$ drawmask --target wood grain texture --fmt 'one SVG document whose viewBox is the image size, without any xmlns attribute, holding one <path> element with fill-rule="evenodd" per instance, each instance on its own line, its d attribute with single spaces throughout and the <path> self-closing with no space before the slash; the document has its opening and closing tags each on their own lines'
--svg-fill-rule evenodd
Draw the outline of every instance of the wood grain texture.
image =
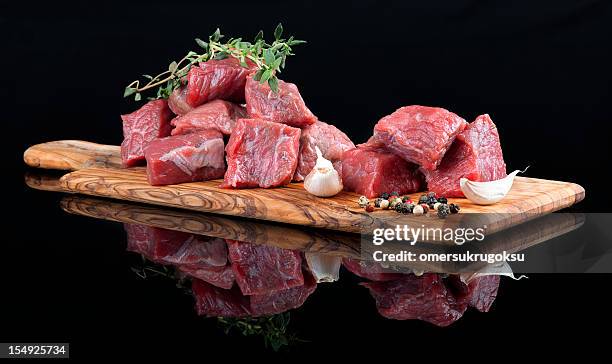
<svg viewBox="0 0 612 364">
<path fill-rule="evenodd" d="M 462 212 L 441 220 L 430 213 L 426 216 L 404 215 L 386 210 L 377 210 L 369 214 L 357 205 L 358 194 L 343 192 L 333 198 L 323 199 L 308 194 L 303 188 L 302 183 L 293 183 L 285 187 L 270 189 L 247 189 L 235 190 L 219 188 L 220 180 L 165 186 L 150 186 L 147 182 L 145 168 L 117 169 L 106 168 L 102 169 L 93 168 L 73 172 L 62 177 L 61 184 L 66 190 L 84 194 L 215 213 L 358 233 L 382 227 L 394 227 L 398 224 L 408 224 L 412 226 L 424 224 L 428 227 L 486 226 L 489 234 L 529 220 L 541 215 L 573 205 L 584 198 L 584 189 L 576 184 L 517 177 L 510 193 L 502 202 L 489 206 L 480 206 L 469 203 L 466 199 L 449 199 L 461 205 Z M 416 199 L 419 194 L 413 194 L 411 198 Z"/>
<path fill-rule="evenodd" d="M 92 167 L 98 167 L 121 168 L 120 146 L 115 146 L 98 144 L 84 141 L 72 140 L 63 140 L 34 145 L 24 152 L 24 160 L 27 165 L 37 168 L 64 170 L 77 170 Z"/>
<path fill-rule="evenodd" d="M 350 234 L 321 229 L 302 229 L 289 225 L 281 225 L 201 213 L 121 202 L 75 195 L 64 197 L 60 203 L 62 209 L 69 213 L 100 219 L 125 223 L 144 225 L 195 234 L 274 246 L 284 249 L 293 250 L 355 258 L 359 258 L 360 246 L 360 236 L 356 234 Z"/>
</svg>

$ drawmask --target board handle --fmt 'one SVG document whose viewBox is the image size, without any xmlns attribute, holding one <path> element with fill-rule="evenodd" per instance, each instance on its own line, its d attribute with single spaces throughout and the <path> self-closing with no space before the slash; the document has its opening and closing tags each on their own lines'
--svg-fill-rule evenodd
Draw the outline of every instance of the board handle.
<svg viewBox="0 0 612 364">
<path fill-rule="evenodd" d="M 122 165 L 119 146 L 98 144 L 84 141 L 74 140 L 62 140 L 33 145 L 24 152 L 24 160 L 27 165 L 37 168 L 73 171 L 92 167 L 111 168 L 121 168 Z"/>
</svg>

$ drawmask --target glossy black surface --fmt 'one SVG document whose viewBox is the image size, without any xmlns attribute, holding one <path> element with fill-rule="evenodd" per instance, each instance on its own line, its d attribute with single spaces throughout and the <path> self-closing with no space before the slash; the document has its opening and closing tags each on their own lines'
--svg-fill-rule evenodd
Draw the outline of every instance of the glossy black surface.
<svg viewBox="0 0 612 364">
<path fill-rule="evenodd" d="M 199 359 L 212 354 L 251 359 L 271 355 L 258 337 L 225 336 L 215 323 L 195 316 L 192 299 L 168 280 L 140 280 L 130 269 L 133 257 L 125 251 L 125 238 L 120 224 L 65 214 L 58 207 L 60 195 L 28 189 L 23 182 L 22 152 L 28 145 L 49 140 L 75 138 L 117 145 L 121 139 L 118 115 L 135 107 L 121 98 L 124 85 L 139 74 L 158 70 L 193 46 L 192 37 L 206 35 L 219 25 L 228 34 L 255 34 L 260 28 L 272 29 L 280 19 L 288 32 L 309 41 L 288 64 L 284 77 L 298 84 L 309 107 L 323 119 L 340 127 L 357 143 L 367 138 L 376 120 L 401 105 L 414 103 L 442 105 L 469 119 L 488 111 L 500 130 L 505 157 L 511 170 L 529 165 L 533 176 L 577 182 L 587 189 L 587 199 L 575 209 L 583 211 L 609 211 L 609 184 L 610 144 L 602 130 L 608 125 L 612 54 L 610 47 L 610 4 L 604 1 L 566 2 L 450 2 L 446 4 L 356 2 L 311 2 L 183 4 L 160 2 L 39 3 L 21 2 L 1 5 L 0 30 L 9 47 L 2 52 L 1 86 L 5 135 L 2 145 L 3 180 L 2 263 L 0 267 L 0 341 L 70 341 L 72 358 L 107 357 Z M 346 274 L 337 285 L 320 287 L 303 307 L 291 315 L 291 327 L 308 341 L 280 354 L 288 359 L 303 358 L 328 349 L 345 358 L 369 353 L 409 358 L 416 353 L 475 359 L 477 350 L 524 360 L 531 347 L 547 355 L 577 353 L 584 356 L 604 348 L 606 336 L 596 329 L 610 326 L 608 291 L 609 275 L 534 275 L 528 280 L 502 282 L 497 300 L 488 314 L 470 312 L 450 328 L 441 329 L 422 322 L 381 319 L 368 292 Z"/>
</svg>

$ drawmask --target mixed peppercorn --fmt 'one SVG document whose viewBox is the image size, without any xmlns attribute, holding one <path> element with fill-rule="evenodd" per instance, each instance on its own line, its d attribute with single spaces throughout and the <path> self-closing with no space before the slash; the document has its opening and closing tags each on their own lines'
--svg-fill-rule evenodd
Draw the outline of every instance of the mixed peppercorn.
<svg viewBox="0 0 612 364">
<path fill-rule="evenodd" d="M 430 210 L 433 214 L 434 210 L 439 218 L 444 218 L 449 215 L 458 213 L 460 209 L 459 205 L 454 203 L 448 203 L 448 199 L 442 196 L 438 197 L 434 192 L 430 192 L 419 197 L 418 201 L 415 202 L 408 196 L 399 197 L 399 193 L 395 192 L 388 193 L 384 192 L 377 198 L 373 200 L 373 206 L 366 196 L 361 196 L 358 201 L 360 207 L 364 208 L 368 212 L 372 212 L 375 208 L 396 210 L 396 213 L 422 215 L 427 214 Z"/>
</svg>

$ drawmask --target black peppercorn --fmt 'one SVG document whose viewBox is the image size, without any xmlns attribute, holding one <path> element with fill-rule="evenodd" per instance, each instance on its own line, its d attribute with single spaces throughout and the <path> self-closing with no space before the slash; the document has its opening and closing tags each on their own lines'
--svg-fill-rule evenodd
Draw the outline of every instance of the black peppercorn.
<svg viewBox="0 0 612 364">
<path fill-rule="evenodd" d="M 449 206 L 449 208 L 450 212 L 454 214 L 459 212 L 460 210 L 460 206 L 456 204 L 452 203 Z"/>
<path fill-rule="evenodd" d="M 390 193 L 392 194 L 391 195 L 395 196 L 399 196 L 399 192 L 395 191 L 394 191 Z"/>
<path fill-rule="evenodd" d="M 380 206 L 382 200 L 384 199 L 380 198 L 376 198 L 374 202 L 374 206 L 377 208 L 380 208 L 381 204 Z"/>
<path fill-rule="evenodd" d="M 436 197 L 436 193 L 434 192 L 429 192 L 427 195 L 428 198 L 434 198 Z"/>
<path fill-rule="evenodd" d="M 399 213 L 401 213 L 403 208 L 404 203 L 397 203 L 395 206 L 395 211 Z"/>
<path fill-rule="evenodd" d="M 439 197 L 438 199 L 437 197 L 438 202 L 442 203 L 443 204 L 447 204 L 448 202 L 447 198 L 445 197 Z"/>
<path fill-rule="evenodd" d="M 426 205 L 428 204 L 421 204 L 421 206 L 423 209 L 424 213 L 427 213 L 429 210 L 428 206 Z"/>
<path fill-rule="evenodd" d="M 428 196 L 426 195 L 421 195 L 419 198 L 419 204 L 424 204 L 428 202 Z"/>
<path fill-rule="evenodd" d="M 413 213 L 413 210 L 415 205 L 410 203 L 406 203 L 404 204 L 405 206 L 405 210 L 407 211 L 403 212 L 408 214 L 410 213 Z"/>
<path fill-rule="evenodd" d="M 390 194 L 386 192 L 385 192 L 381 194 L 380 198 L 387 200 L 389 200 Z"/>
<path fill-rule="evenodd" d="M 442 204 L 438 206 L 438 209 L 437 214 L 439 218 L 445 218 L 451 213 L 450 208 L 448 204 Z"/>
</svg>

